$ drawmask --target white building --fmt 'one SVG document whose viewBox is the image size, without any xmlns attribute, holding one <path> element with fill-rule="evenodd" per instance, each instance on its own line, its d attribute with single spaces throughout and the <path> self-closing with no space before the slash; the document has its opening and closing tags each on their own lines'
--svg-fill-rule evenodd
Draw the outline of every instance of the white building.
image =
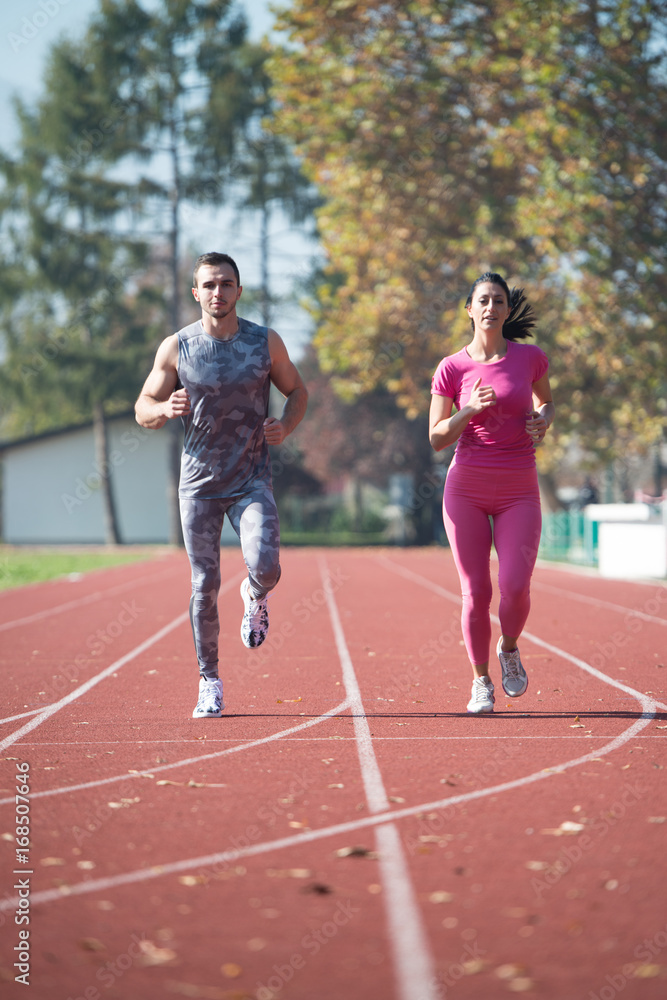
<svg viewBox="0 0 667 1000">
<path fill-rule="evenodd" d="M 2 540 L 10 544 L 104 544 L 105 538 L 101 485 L 103 476 L 110 476 L 116 505 L 120 536 L 123 543 L 169 543 L 168 481 L 171 435 L 167 427 L 155 432 L 140 427 L 131 415 L 108 419 L 109 469 L 99 469 L 95 456 L 92 424 L 56 431 L 0 445 L 2 464 Z"/>
</svg>

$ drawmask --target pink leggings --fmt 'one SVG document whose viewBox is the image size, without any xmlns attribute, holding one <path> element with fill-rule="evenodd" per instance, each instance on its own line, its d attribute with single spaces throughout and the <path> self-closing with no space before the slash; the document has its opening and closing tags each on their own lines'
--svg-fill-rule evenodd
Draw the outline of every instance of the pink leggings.
<svg viewBox="0 0 667 1000">
<path fill-rule="evenodd" d="M 481 665 L 488 662 L 491 637 L 490 606 L 492 594 L 490 556 L 492 541 L 498 556 L 498 579 L 500 594 L 499 617 L 503 635 L 516 637 L 521 634 L 530 610 L 530 582 L 538 551 L 541 528 L 541 511 L 536 469 L 512 469 L 467 467 L 453 464 L 448 471 L 443 498 L 443 519 L 461 582 L 462 598 L 462 628 L 465 645 L 472 664 Z"/>
</svg>

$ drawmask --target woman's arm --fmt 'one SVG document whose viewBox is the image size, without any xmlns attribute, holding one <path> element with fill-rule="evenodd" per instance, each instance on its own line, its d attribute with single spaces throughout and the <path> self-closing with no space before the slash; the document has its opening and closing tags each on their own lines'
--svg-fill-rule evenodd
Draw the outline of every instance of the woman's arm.
<svg viewBox="0 0 667 1000">
<path fill-rule="evenodd" d="M 429 422 L 429 440 L 435 451 L 439 451 L 456 442 L 473 416 L 481 412 L 486 408 L 496 403 L 496 395 L 494 389 L 490 386 L 482 386 L 480 377 L 474 384 L 468 403 L 452 415 L 453 399 L 449 397 L 432 394 Z"/>
<path fill-rule="evenodd" d="M 555 409 L 548 377 L 546 373 L 532 385 L 533 403 L 534 409 L 533 413 L 526 422 L 526 430 L 536 444 L 541 442 L 544 438 L 555 417 Z"/>
</svg>

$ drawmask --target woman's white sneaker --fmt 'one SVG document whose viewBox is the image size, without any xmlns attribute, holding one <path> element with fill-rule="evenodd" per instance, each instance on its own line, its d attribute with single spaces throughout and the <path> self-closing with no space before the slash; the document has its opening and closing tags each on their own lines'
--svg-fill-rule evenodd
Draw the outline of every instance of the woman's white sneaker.
<svg viewBox="0 0 667 1000">
<path fill-rule="evenodd" d="M 494 686 L 488 676 L 484 676 L 475 678 L 472 685 L 471 698 L 467 706 L 467 712 L 474 714 L 493 713 L 494 700 Z"/>
<path fill-rule="evenodd" d="M 497 651 L 502 673 L 502 685 L 507 697 L 518 697 L 524 694 L 528 685 L 528 678 L 521 662 L 518 648 L 510 651 L 502 651 L 502 636 L 498 640 Z"/>
</svg>

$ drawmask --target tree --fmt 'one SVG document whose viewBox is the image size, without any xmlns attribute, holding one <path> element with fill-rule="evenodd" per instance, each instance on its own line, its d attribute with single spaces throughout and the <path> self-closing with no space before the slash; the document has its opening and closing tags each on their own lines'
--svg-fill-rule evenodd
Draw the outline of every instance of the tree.
<svg viewBox="0 0 667 1000">
<path fill-rule="evenodd" d="M 144 282 L 143 267 L 163 265 L 158 285 L 167 319 L 160 333 L 177 331 L 182 324 L 182 275 L 183 209 L 187 204 L 217 208 L 223 200 L 222 178 L 230 171 L 244 121 L 255 109 L 248 94 L 258 62 L 246 40 L 247 24 L 230 0 L 165 0 L 145 6 L 133 0 L 103 0 L 81 43 L 61 43 L 55 48 L 45 83 L 45 94 L 34 113 L 21 105 L 22 149 L 19 162 L 4 164 L 19 236 L 26 227 L 31 236 L 22 258 L 37 294 L 27 307 L 29 286 L 25 281 L 21 301 L 6 324 L 14 358 L 39 349 L 31 340 L 35 299 L 47 288 L 51 298 L 40 306 L 49 312 L 47 328 L 33 336 L 65 339 L 56 362 L 40 373 L 42 392 L 50 397 L 44 409 L 59 410 L 62 399 L 58 381 L 63 368 L 83 394 L 77 397 L 79 412 L 89 411 L 103 422 L 106 403 L 138 393 L 137 374 L 147 370 L 146 341 L 150 335 L 154 351 L 159 305 Z M 178 429 L 172 422 L 171 540 L 181 541 L 177 499 Z M 151 309 L 142 326 L 122 314 L 122 308 L 145 305 L 149 298 Z M 132 337 L 141 341 L 144 361 L 139 362 Z M 103 309 L 96 309 L 96 296 L 105 302 Z M 119 398 L 114 384 L 125 382 Z M 103 429 L 96 438 L 104 448 Z"/>
<path fill-rule="evenodd" d="M 137 373 L 148 357 L 146 332 L 151 332 L 150 293 L 141 289 L 137 276 L 147 260 L 147 245 L 120 224 L 133 198 L 130 184 L 106 177 L 92 141 L 85 140 L 90 150 L 85 158 L 72 154 L 75 141 L 91 120 L 102 121 L 107 98 L 95 85 L 83 48 L 67 41 L 54 47 L 45 74 L 45 95 L 32 110 L 18 103 L 20 131 L 19 155 L 15 161 L 4 159 L 7 205 L 15 222 L 13 237 L 22 274 L 14 295 L 4 298 L 6 353 L 2 376 L 15 401 L 14 421 L 23 419 L 23 432 L 93 418 L 95 465 L 100 474 L 107 543 L 120 542 L 107 442 L 106 419 L 108 413 L 129 407 L 138 390 Z"/>
<path fill-rule="evenodd" d="M 274 111 L 274 102 L 271 94 L 272 80 L 266 69 L 271 50 L 263 46 L 247 46 L 243 53 L 244 87 L 243 93 L 244 113 L 236 150 L 229 173 L 233 188 L 240 192 L 235 204 L 240 212 L 259 215 L 260 284 L 258 305 L 264 325 L 271 326 L 274 297 L 270 286 L 269 263 L 271 253 L 270 240 L 271 220 L 277 208 L 293 223 L 302 224 L 313 215 L 318 199 L 313 186 L 308 182 L 290 145 L 271 128 Z M 215 115 L 215 104 L 210 108 Z M 209 125 L 213 129 L 213 117 Z"/>
<path fill-rule="evenodd" d="M 296 439 L 304 469 L 319 481 L 331 485 L 340 479 L 350 479 L 355 483 L 368 482 L 384 490 L 391 475 L 402 474 L 412 479 L 409 502 L 415 541 L 428 542 L 432 540 L 432 506 L 434 502 L 439 506 L 441 478 L 433 474 L 431 467 L 431 451 L 428 439 L 428 423 L 424 414 L 410 420 L 386 388 L 381 386 L 351 401 L 345 401 L 333 390 L 330 378 L 320 370 L 315 351 L 311 345 L 299 366 L 310 393 L 308 419 L 298 428 Z M 362 519 L 361 503 L 357 501 L 357 521 Z"/>
<path fill-rule="evenodd" d="M 430 378 L 439 358 L 463 345 L 470 330 L 462 305 L 471 280 L 490 266 L 526 288 L 540 318 L 538 342 L 548 351 L 558 406 L 555 442 L 539 456 L 543 472 L 556 467 L 573 440 L 602 460 L 658 440 L 665 425 L 665 338 L 658 336 L 667 312 L 666 168 L 667 58 L 663 42 L 667 21 L 665 0 L 534 0 L 518 5 L 511 0 L 462 5 L 452 0 L 353 0 L 324 6 L 313 0 L 296 0 L 278 22 L 288 34 L 289 49 L 272 60 L 280 133 L 295 142 L 305 168 L 325 199 L 317 222 L 328 261 L 328 279 L 319 289 L 315 342 L 322 367 L 349 399 L 385 386 L 410 416 L 425 411 Z"/>
</svg>

